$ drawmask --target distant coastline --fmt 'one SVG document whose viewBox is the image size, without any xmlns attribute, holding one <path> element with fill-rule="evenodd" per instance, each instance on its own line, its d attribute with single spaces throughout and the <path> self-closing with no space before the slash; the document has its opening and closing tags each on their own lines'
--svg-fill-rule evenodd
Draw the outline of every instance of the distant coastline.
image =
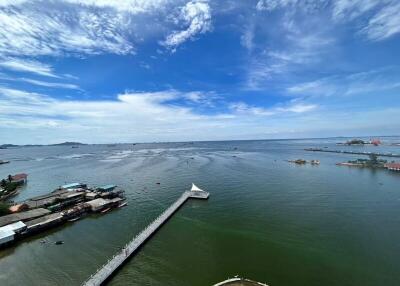
<svg viewBox="0 0 400 286">
<path fill-rule="evenodd" d="M 68 141 L 60 143 L 50 144 L 4 144 L 0 145 L 0 149 L 27 147 L 57 146 L 72 146 L 95 145 L 108 145 L 131 144 L 135 145 L 138 144 L 152 144 L 157 143 L 168 144 L 172 143 L 173 144 L 179 143 L 186 144 L 192 144 L 196 142 L 200 143 L 221 142 L 234 142 L 257 141 L 285 141 L 308 140 L 332 140 L 336 139 L 339 140 L 357 138 L 399 138 L 400 135 L 372 135 L 368 136 L 339 136 L 317 137 L 310 137 L 288 138 L 281 138 L 247 139 L 238 139 L 204 140 L 197 140 L 175 141 L 154 141 L 132 142 L 115 142 L 93 143 L 70 142 Z M 400 142 L 391 142 L 390 145 L 395 146 L 400 146 Z"/>
<path fill-rule="evenodd" d="M 67 140 L 67 142 L 52 144 L 32 144 L 22 145 L 6 144 L 0 145 L 0 149 L 16 148 L 27 147 L 33 147 L 52 146 L 79 146 L 88 145 L 88 144 L 77 142 L 68 142 Z"/>
</svg>

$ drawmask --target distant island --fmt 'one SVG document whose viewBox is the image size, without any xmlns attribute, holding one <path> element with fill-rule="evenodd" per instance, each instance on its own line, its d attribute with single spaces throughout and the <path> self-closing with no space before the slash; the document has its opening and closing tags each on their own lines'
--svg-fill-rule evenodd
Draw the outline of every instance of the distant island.
<svg viewBox="0 0 400 286">
<path fill-rule="evenodd" d="M 79 146 L 86 145 L 88 144 L 77 142 L 68 142 L 67 140 L 67 142 L 52 144 L 45 144 L 39 145 L 41 144 L 35 145 L 30 144 L 28 145 L 20 145 L 8 144 L 4 144 L 0 145 L 0 149 L 16 148 L 25 147 L 33 147 L 52 146 Z"/>
<path fill-rule="evenodd" d="M 4 145 L 0 145 L 0 149 L 5 149 L 15 147 L 20 147 L 18 145 L 8 144 L 2 144 Z"/>
<path fill-rule="evenodd" d="M 378 139 L 370 139 L 369 141 L 365 141 L 361 139 L 352 139 L 342 143 L 337 143 L 337 145 L 346 145 L 350 146 L 355 145 L 371 145 L 378 146 L 382 144 L 382 142 Z"/>
<path fill-rule="evenodd" d="M 88 145 L 83 143 L 77 142 L 62 142 L 64 143 L 50 144 L 47 146 L 68 146 L 83 145 Z"/>
</svg>

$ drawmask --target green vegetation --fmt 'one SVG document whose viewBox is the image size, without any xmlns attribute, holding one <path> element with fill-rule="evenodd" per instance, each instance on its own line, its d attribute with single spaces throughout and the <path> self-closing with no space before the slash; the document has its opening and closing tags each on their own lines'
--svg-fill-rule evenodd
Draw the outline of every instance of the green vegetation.
<svg viewBox="0 0 400 286">
<path fill-rule="evenodd" d="M 22 182 L 12 182 L 11 180 L 11 176 L 9 175 L 7 179 L 2 179 L 0 182 L 0 188 L 1 186 L 0 193 L 0 200 L 2 199 L 16 190 L 19 186 L 23 184 Z"/>
<path fill-rule="evenodd" d="M 360 139 L 353 139 L 351 140 L 346 142 L 346 145 L 363 145 L 367 143 Z"/>
<path fill-rule="evenodd" d="M 9 205 L 7 203 L 1 202 L 0 203 L 0 216 L 6 215 L 10 213 L 9 209 Z"/>
<path fill-rule="evenodd" d="M 387 160 L 378 159 L 378 156 L 375 154 L 371 154 L 369 159 L 360 159 L 348 161 L 348 163 L 355 164 L 363 167 L 374 168 L 383 168 L 384 166 L 387 162 Z"/>
</svg>

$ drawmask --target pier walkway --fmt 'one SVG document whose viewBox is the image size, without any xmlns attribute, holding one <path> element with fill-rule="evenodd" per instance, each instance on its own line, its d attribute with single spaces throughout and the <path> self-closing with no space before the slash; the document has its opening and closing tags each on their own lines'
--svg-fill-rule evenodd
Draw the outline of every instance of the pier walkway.
<svg viewBox="0 0 400 286">
<path fill-rule="evenodd" d="M 190 198 L 201 199 L 208 199 L 209 193 L 201 190 L 196 187 L 190 191 L 186 191 L 166 210 L 149 225 L 141 232 L 128 243 L 120 252 L 115 255 L 94 274 L 82 285 L 87 286 L 96 286 L 101 285 L 108 280 L 117 269 L 122 266 L 125 261 L 140 248 L 140 246 L 160 228 L 172 215 L 176 211 Z"/>
<path fill-rule="evenodd" d="M 366 156 L 373 155 L 383 157 L 394 157 L 399 158 L 400 156 L 400 154 L 388 153 L 384 153 L 366 152 L 355 151 L 337 150 L 329 150 L 318 148 L 306 148 L 305 151 L 319 152 L 334 153 L 348 154 L 357 155 L 368 155 Z"/>
</svg>

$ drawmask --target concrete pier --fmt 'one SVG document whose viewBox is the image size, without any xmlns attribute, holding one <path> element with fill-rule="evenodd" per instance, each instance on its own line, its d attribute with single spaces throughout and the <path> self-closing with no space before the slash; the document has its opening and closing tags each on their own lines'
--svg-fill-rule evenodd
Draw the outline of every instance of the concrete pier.
<svg viewBox="0 0 400 286">
<path fill-rule="evenodd" d="M 344 154 L 359 155 L 364 155 L 368 156 L 371 155 L 375 155 L 381 157 L 392 157 L 399 158 L 400 156 L 400 154 L 386 153 L 365 152 L 354 151 L 338 150 L 329 150 L 318 148 L 306 148 L 305 151 L 317 152 L 334 153 Z"/>
<path fill-rule="evenodd" d="M 141 232 L 128 243 L 120 252 L 115 255 L 94 274 L 82 285 L 87 286 L 93 286 L 102 285 L 112 276 L 115 271 L 123 265 L 125 261 L 135 253 L 146 241 L 152 235 L 172 216 L 174 212 L 178 210 L 189 198 L 200 199 L 206 199 L 209 197 L 209 193 L 204 191 L 186 191 L 166 210 L 149 225 Z"/>
</svg>

